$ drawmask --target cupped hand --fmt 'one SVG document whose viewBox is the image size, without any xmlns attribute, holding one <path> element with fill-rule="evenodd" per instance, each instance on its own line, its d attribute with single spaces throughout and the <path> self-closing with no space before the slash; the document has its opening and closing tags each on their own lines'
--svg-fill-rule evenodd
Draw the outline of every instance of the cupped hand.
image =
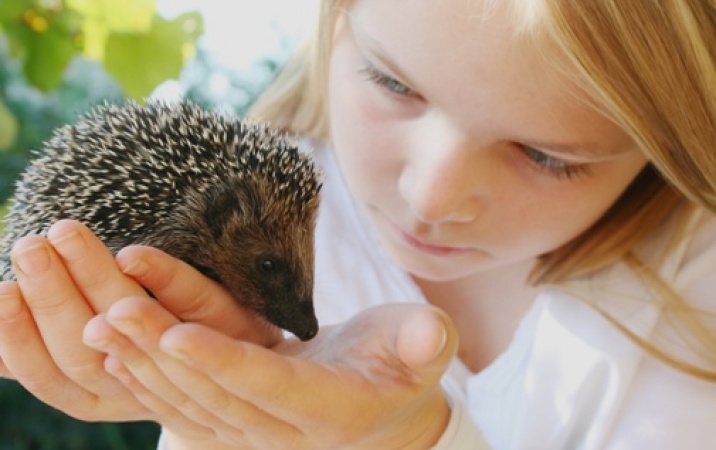
<svg viewBox="0 0 716 450">
<path fill-rule="evenodd" d="M 280 342 L 270 349 L 234 339 L 203 325 L 180 323 L 158 305 L 139 297 L 123 299 L 88 324 L 85 333 L 86 342 L 109 354 L 106 365 L 148 409 L 176 423 L 186 421 L 201 425 L 208 434 L 204 436 L 191 435 L 167 422 L 163 423 L 171 448 L 266 448 L 318 449 L 330 448 L 428 448 L 437 441 L 447 424 L 449 412 L 439 381 L 455 352 L 457 339 L 454 327 L 444 314 L 429 306 L 398 304 L 372 308 L 341 325 L 324 328 L 314 340 L 305 343 L 292 339 Z"/>
<path fill-rule="evenodd" d="M 78 419 L 93 421 L 157 420 L 155 413 L 136 400 L 130 391 L 104 370 L 105 355 L 82 344 L 82 333 L 87 322 L 98 313 L 105 311 L 119 298 L 133 296 L 149 299 L 144 287 L 152 291 L 166 309 L 182 319 L 200 321 L 234 336 L 265 343 L 274 343 L 277 339 L 277 332 L 256 325 L 251 316 L 241 309 L 226 291 L 185 264 L 154 249 L 139 247 L 129 248 L 119 254 L 116 261 L 108 250 L 87 228 L 75 221 L 62 220 L 51 227 L 46 238 L 39 236 L 29 236 L 19 240 L 12 251 L 13 266 L 17 276 L 17 282 L 0 282 L 0 376 L 15 379 L 42 401 Z M 191 423 L 174 424 L 190 430 L 197 428 Z"/>
</svg>

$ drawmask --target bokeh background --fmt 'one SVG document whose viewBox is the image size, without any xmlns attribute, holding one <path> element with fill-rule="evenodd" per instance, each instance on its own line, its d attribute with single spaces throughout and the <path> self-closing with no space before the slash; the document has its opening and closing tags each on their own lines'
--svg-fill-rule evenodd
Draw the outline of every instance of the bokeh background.
<svg viewBox="0 0 716 450">
<path fill-rule="evenodd" d="M 15 180 L 33 154 L 58 126 L 71 122 L 95 105 L 106 101 L 119 102 L 127 98 L 143 101 L 148 98 L 171 100 L 185 99 L 242 115 L 314 24 L 318 0 L 0 0 L 0 218 L 4 214 Z M 86 423 L 75 420 L 39 402 L 14 381 L 0 379 L 0 450 L 139 450 L 155 448 L 159 429 L 154 423 Z"/>
</svg>

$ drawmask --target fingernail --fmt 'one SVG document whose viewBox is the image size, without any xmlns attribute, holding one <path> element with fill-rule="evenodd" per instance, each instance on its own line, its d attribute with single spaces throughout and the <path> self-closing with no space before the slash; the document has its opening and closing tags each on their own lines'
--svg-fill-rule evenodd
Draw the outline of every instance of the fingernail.
<svg viewBox="0 0 716 450">
<path fill-rule="evenodd" d="M 133 337 L 138 337 L 144 335 L 144 329 L 140 321 L 136 319 L 124 318 L 112 318 L 108 316 L 106 321 L 109 323 L 119 331 L 128 336 Z"/>
<path fill-rule="evenodd" d="M 176 341 L 170 337 L 166 334 L 160 338 L 159 345 L 160 349 L 169 355 L 186 363 L 190 364 L 194 361 L 188 350 L 180 345 L 177 345 Z"/>
<path fill-rule="evenodd" d="M 0 293 L 0 321 L 4 321 L 9 322 L 15 320 L 19 316 L 22 311 L 22 305 L 20 300 L 15 295 L 9 294 Z"/>
<path fill-rule="evenodd" d="M 446 328 L 443 326 L 441 330 L 441 336 L 438 342 L 438 345 L 436 345 L 435 351 L 433 355 L 433 359 L 435 358 L 442 353 L 446 346 L 448 340 L 448 336 Z"/>
<path fill-rule="evenodd" d="M 433 313 L 427 314 L 416 314 L 409 318 L 402 326 L 401 332 L 398 337 L 398 351 L 402 359 L 411 367 L 420 367 L 433 361 L 444 351 L 448 342 L 448 332 L 444 322 Z"/>
<path fill-rule="evenodd" d="M 171 356 L 184 362 L 188 364 L 192 364 L 193 360 L 189 353 L 185 349 L 174 347 L 162 347 L 162 350 Z"/>
<path fill-rule="evenodd" d="M 105 347 L 109 340 L 104 332 L 104 328 L 100 322 L 100 318 L 104 316 L 101 314 L 89 320 L 85 326 L 82 333 L 82 341 L 84 344 L 94 348 L 98 348 Z"/>
<path fill-rule="evenodd" d="M 108 355 L 105 359 L 104 363 L 104 367 L 107 372 L 118 379 L 118 380 L 124 384 L 128 384 L 133 381 L 133 377 L 130 372 L 122 362 L 118 359 L 112 355 Z"/>
<path fill-rule="evenodd" d="M 50 243 L 57 249 L 58 249 L 63 256 L 70 257 L 75 255 L 82 254 L 86 247 L 85 242 L 80 233 L 76 231 L 73 231 L 56 238 L 50 239 Z"/>
<path fill-rule="evenodd" d="M 149 267 L 148 263 L 144 260 L 140 258 L 137 258 L 130 261 L 126 266 L 122 268 L 122 272 L 127 275 L 135 277 L 142 277 L 146 275 L 149 271 Z"/>
<path fill-rule="evenodd" d="M 109 340 L 101 337 L 87 336 L 82 335 L 82 342 L 89 347 L 99 349 L 107 347 Z"/>
<path fill-rule="evenodd" d="M 47 248 L 44 242 L 39 242 L 13 252 L 12 259 L 16 271 L 28 276 L 32 276 L 39 275 L 48 270 L 50 266 L 50 256 Z"/>
</svg>

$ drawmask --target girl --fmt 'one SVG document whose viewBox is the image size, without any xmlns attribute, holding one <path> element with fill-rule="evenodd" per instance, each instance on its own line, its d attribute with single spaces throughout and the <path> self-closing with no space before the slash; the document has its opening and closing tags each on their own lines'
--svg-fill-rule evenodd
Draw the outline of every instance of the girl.
<svg viewBox="0 0 716 450">
<path fill-rule="evenodd" d="M 714 325 L 716 278 L 716 160 L 712 157 L 716 133 L 716 5 L 710 0 L 633 1 L 585 0 L 442 0 L 324 0 L 318 35 L 294 60 L 254 109 L 254 114 L 304 136 L 325 171 L 324 196 L 317 230 L 316 307 L 324 330 L 311 343 L 283 340 L 239 309 L 223 290 L 186 266 L 151 249 L 130 247 L 113 260 L 86 228 L 67 220 L 51 228 L 47 239 L 35 236 L 20 241 L 13 252 L 19 282 L 0 285 L 0 348 L 4 376 L 15 378 L 46 402 L 84 420 L 156 420 L 164 426 L 163 448 L 193 448 L 700 449 L 716 443 L 716 332 Z M 142 285 L 155 293 L 161 305 L 146 297 Z"/>
</svg>

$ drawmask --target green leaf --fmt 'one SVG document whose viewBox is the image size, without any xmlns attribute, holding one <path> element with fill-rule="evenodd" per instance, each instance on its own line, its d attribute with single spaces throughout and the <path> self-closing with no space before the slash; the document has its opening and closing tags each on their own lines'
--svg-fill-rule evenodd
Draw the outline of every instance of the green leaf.
<svg viewBox="0 0 716 450">
<path fill-rule="evenodd" d="M 64 71 L 72 57 L 78 50 L 78 37 L 81 21 L 76 12 L 65 9 L 49 10 L 34 7 L 24 10 L 18 15 L 17 11 L 5 10 L 9 16 L 11 12 L 16 15 L 4 25 L 4 30 L 7 37 L 11 53 L 21 61 L 24 74 L 30 83 L 41 90 L 48 91 L 56 87 L 61 80 Z"/>
<path fill-rule="evenodd" d="M 62 78 L 65 69 L 77 49 L 74 39 L 63 30 L 51 24 L 47 30 L 40 33 L 28 32 L 25 42 L 26 54 L 24 64 L 24 73 L 30 83 L 42 90 L 49 91 L 58 85 Z"/>
<path fill-rule="evenodd" d="M 84 54 L 95 59 L 102 59 L 108 37 L 113 33 L 146 33 L 151 29 L 157 0 L 124 0 L 120 2 L 115 0 L 66 0 L 67 6 L 84 17 L 84 22 L 82 30 L 84 41 Z"/>
<path fill-rule="evenodd" d="M 35 0 L 5 0 L 0 2 L 0 24 L 5 24 L 16 20 L 21 17 L 24 12 L 32 8 Z"/>
<path fill-rule="evenodd" d="M 138 100 L 142 100 L 151 93 L 156 86 L 165 80 L 178 77 L 185 62 L 191 55 L 189 50 L 194 49 L 196 40 L 203 31 L 202 17 L 197 13 L 186 13 L 170 21 L 156 15 L 148 32 L 144 33 L 112 33 L 108 39 L 105 53 L 104 64 L 108 72 L 114 76 L 122 87 L 126 95 Z"/>
<path fill-rule="evenodd" d="M 88 20 L 103 22 L 105 26 L 111 30 L 121 32 L 127 32 L 148 31 L 152 25 L 152 21 L 156 8 L 156 0 L 124 0 L 120 2 L 116 0 L 66 0 L 66 5 L 71 9 L 78 12 Z"/>
<path fill-rule="evenodd" d="M 34 5 L 34 0 L 26 0 L 8 1 L 0 1 L 0 27 L 6 34 L 11 52 L 14 56 L 24 56 L 25 52 L 25 46 L 23 41 L 27 27 L 23 20 L 26 13 L 31 13 Z"/>
<path fill-rule="evenodd" d="M 7 107 L 4 102 L 0 98 L 0 150 L 5 150 L 11 146 L 15 140 L 18 130 L 18 124 L 16 119 L 12 113 Z"/>
</svg>

